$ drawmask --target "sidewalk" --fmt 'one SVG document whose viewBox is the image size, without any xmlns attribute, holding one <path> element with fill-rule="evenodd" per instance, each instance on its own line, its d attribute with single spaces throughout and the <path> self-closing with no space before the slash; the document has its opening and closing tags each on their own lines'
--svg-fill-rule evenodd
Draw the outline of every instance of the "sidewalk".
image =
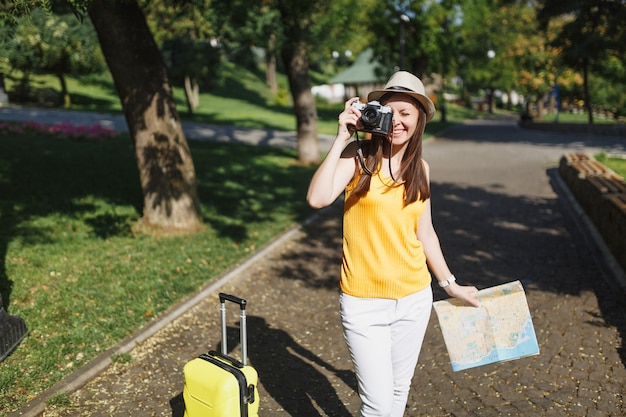
<svg viewBox="0 0 626 417">
<path fill-rule="evenodd" d="M 120 132 L 129 132 L 124 116 L 120 114 L 112 114 L 54 109 L 50 109 L 23 107 L 12 105 L 0 106 L 0 120 L 7 121 L 36 121 L 43 124 L 54 124 L 62 121 L 68 123 L 79 126 L 88 126 L 99 125 Z M 187 139 L 240 143 L 247 143 L 253 145 L 266 145 L 295 148 L 296 142 L 296 133 L 277 130 L 255 129 L 249 129 L 220 125 L 209 125 L 195 122 L 183 121 L 183 129 Z M 333 138 L 326 135 L 319 135 L 321 149 L 329 148 Z"/>
<path fill-rule="evenodd" d="M 449 263 L 459 281 L 483 288 L 519 279 L 525 287 L 542 354 L 538 356 L 452 373 L 436 318 L 433 313 L 407 405 L 406 416 L 625 416 L 626 368 L 626 318 L 622 294 L 615 287 L 618 272 L 608 268 L 603 254 L 573 211 L 565 189 L 561 188 L 555 168 L 562 153 L 575 151 L 624 153 L 626 143 L 616 139 L 583 135 L 571 136 L 519 129 L 512 120 L 478 120 L 452 128 L 424 145 L 424 154 L 431 167 L 433 219 Z M 261 416 L 354 416 L 359 406 L 352 369 L 339 324 L 337 283 L 341 243 L 341 204 L 323 211 L 308 223 L 289 232 L 246 263 L 171 310 L 169 315 L 145 328 L 116 348 L 118 352 L 129 352 L 132 361 L 110 365 L 107 357 L 102 360 L 103 369 L 86 369 L 63 382 L 76 382 L 71 388 L 72 407 L 60 410 L 45 406 L 44 396 L 11 416 L 182 416 L 183 364 L 204 351 L 215 348 L 220 340 L 217 292 L 226 291 L 248 299 L 249 356 L 260 377 Z M 236 312 L 227 320 L 233 337 L 229 347 L 236 353 Z M 435 298 L 441 299 L 445 294 L 435 287 Z M 62 383 L 55 392 L 69 390 Z"/>
</svg>

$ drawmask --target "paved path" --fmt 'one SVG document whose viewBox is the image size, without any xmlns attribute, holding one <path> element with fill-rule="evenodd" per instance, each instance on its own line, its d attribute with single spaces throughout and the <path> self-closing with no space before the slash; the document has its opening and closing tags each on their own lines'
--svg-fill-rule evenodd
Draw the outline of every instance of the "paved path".
<svg viewBox="0 0 626 417">
<path fill-rule="evenodd" d="M 452 373 L 435 315 L 433 313 L 409 398 L 406 416 L 495 416 L 626 416 L 626 319 L 622 293 L 612 284 L 616 281 L 597 246 L 582 226 L 556 176 L 557 161 L 564 152 L 606 150 L 624 153 L 623 140 L 521 130 L 510 120 L 479 120 L 452 128 L 440 137 L 426 143 L 424 152 L 432 171 L 434 221 L 451 267 L 460 280 L 482 288 L 514 280 L 523 281 L 542 353 L 538 356 Z M 341 241 L 340 207 L 331 207 L 308 224 L 289 233 L 268 250 L 205 291 L 184 305 L 159 331 L 142 340 L 130 351 L 132 362 L 116 364 L 91 377 L 84 386 L 70 395 L 74 406 L 61 411 L 48 406 L 45 413 L 23 410 L 27 416 L 181 416 L 182 368 L 187 361 L 210 348 L 216 348 L 220 339 L 216 295 L 219 289 L 249 298 L 249 357 L 260 374 L 261 416 L 353 416 L 359 410 L 354 378 L 339 323 L 336 290 Z M 236 315 L 229 318 L 230 333 L 235 333 Z M 436 288 L 436 299 L 445 295 Z"/>
<path fill-rule="evenodd" d="M 120 132 L 127 132 L 128 128 L 123 114 L 114 114 L 42 108 L 36 108 L 8 105 L 0 107 L 0 120 L 25 122 L 34 121 L 44 124 L 55 124 L 61 122 L 69 123 L 78 126 L 88 126 L 99 125 Z M 268 145 L 295 148 L 296 140 L 296 133 L 277 130 L 255 129 L 249 129 L 220 125 L 209 125 L 201 123 L 185 121 L 183 127 L 186 137 L 197 140 L 210 140 L 223 142 L 244 143 L 259 145 Z M 326 135 L 320 135 L 320 147 L 328 147 L 332 138 Z"/>
</svg>

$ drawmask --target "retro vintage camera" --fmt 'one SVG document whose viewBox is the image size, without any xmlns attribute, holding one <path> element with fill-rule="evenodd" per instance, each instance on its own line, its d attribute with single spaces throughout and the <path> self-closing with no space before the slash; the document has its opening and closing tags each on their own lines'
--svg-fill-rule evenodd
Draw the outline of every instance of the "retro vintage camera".
<svg viewBox="0 0 626 417">
<path fill-rule="evenodd" d="M 351 105 L 355 108 L 361 111 L 361 122 L 364 126 L 360 131 L 387 136 L 388 136 L 392 129 L 392 121 L 393 117 L 391 107 L 382 105 L 377 101 L 372 101 L 364 104 L 359 101 L 356 101 Z"/>
</svg>

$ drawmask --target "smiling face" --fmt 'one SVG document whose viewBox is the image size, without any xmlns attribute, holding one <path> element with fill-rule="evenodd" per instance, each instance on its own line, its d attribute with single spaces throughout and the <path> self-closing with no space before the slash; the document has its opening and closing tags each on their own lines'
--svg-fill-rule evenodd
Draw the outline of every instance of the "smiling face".
<svg viewBox="0 0 626 417">
<path fill-rule="evenodd" d="M 414 99 L 404 94 L 393 94 L 386 96 L 383 104 L 391 107 L 393 116 L 393 131 L 390 137 L 391 143 L 395 146 L 404 146 L 414 136 L 418 123 L 418 117 L 421 111 Z"/>
</svg>

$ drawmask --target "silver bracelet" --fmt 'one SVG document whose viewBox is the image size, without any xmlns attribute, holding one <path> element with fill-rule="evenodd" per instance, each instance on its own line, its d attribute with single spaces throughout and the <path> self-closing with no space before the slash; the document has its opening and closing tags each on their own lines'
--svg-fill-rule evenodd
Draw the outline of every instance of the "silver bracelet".
<svg viewBox="0 0 626 417">
<path fill-rule="evenodd" d="M 450 285 L 451 283 L 456 281 L 456 279 L 454 275 L 452 275 L 446 280 L 442 281 L 438 281 L 439 286 L 442 288 L 444 288 Z"/>
</svg>

